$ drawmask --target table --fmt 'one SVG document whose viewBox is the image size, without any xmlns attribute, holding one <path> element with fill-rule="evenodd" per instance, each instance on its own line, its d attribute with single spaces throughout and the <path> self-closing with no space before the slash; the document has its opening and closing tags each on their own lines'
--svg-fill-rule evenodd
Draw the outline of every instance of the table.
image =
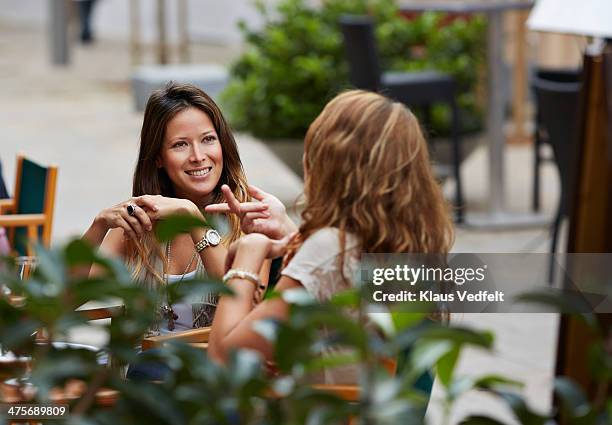
<svg viewBox="0 0 612 425">
<path fill-rule="evenodd" d="M 108 319 L 122 315 L 124 310 L 124 305 L 120 299 L 110 299 L 106 301 L 90 301 L 77 308 L 76 311 L 83 314 L 88 320 L 93 320 Z"/>
<path fill-rule="evenodd" d="M 168 8 L 168 4 L 167 0 L 157 0 L 155 14 L 157 29 L 157 40 L 155 44 L 156 63 L 161 64 L 168 64 L 170 61 L 170 51 L 168 43 L 167 24 Z M 143 43 L 141 39 L 141 0 L 130 0 L 129 5 L 130 27 L 130 52 L 133 65 L 142 64 Z M 179 0 L 176 2 L 176 14 L 178 34 L 178 56 L 181 62 L 185 63 L 189 62 L 188 8 L 188 4 L 186 0 Z"/>
<path fill-rule="evenodd" d="M 468 0 L 464 1 L 434 0 L 429 1 L 423 0 L 409 1 L 405 0 L 399 4 L 402 12 L 419 12 L 432 11 L 464 14 L 483 13 L 487 15 L 488 24 L 487 45 L 487 59 L 488 77 L 486 131 L 489 148 L 489 212 L 482 214 L 466 213 L 466 225 L 483 228 L 513 227 L 535 225 L 540 226 L 550 221 L 541 214 L 520 214 L 507 212 L 505 206 L 504 163 L 504 154 L 505 140 L 503 132 L 504 118 L 504 100 L 499 89 L 503 73 L 503 60 L 502 55 L 503 39 L 502 18 L 504 13 L 510 10 L 523 10 L 531 8 L 534 4 L 534 0 Z"/>
</svg>

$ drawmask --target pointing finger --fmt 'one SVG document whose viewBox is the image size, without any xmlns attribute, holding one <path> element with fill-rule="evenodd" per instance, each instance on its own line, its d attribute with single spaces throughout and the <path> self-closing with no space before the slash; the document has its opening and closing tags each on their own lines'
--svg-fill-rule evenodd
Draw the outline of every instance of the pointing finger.
<svg viewBox="0 0 612 425">
<path fill-rule="evenodd" d="M 262 190 L 259 188 L 253 185 L 249 185 L 248 188 L 249 194 L 254 198 L 260 201 L 264 200 L 267 193 Z"/>
<path fill-rule="evenodd" d="M 258 202 L 245 202 L 238 204 L 238 213 L 226 203 L 212 204 L 205 207 L 205 212 L 214 213 L 227 213 L 244 214 L 254 212 L 261 212 L 266 211 L 269 207 L 267 204 Z"/>
<path fill-rule="evenodd" d="M 228 205 L 231 211 L 236 214 L 240 214 L 240 204 L 229 187 L 230 186 L 224 185 L 221 188 L 224 195 L 226 199 Z"/>
<path fill-rule="evenodd" d="M 228 204 L 226 203 L 218 203 L 216 204 L 211 204 L 206 206 L 205 208 L 205 212 L 212 213 L 227 213 L 231 212 L 231 211 Z"/>
</svg>

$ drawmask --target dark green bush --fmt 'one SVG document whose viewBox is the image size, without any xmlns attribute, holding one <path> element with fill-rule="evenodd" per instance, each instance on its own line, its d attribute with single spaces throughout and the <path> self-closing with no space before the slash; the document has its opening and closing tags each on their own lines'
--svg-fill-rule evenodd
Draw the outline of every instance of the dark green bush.
<svg viewBox="0 0 612 425">
<path fill-rule="evenodd" d="M 223 103 L 232 123 L 236 128 L 264 138 L 302 138 L 310 124 L 328 101 L 340 91 L 349 87 L 347 65 L 344 59 L 342 38 L 337 21 L 342 14 L 367 14 L 374 17 L 383 70 L 412 70 L 435 69 L 447 72 L 456 77 L 461 87 L 460 103 L 464 129 L 471 130 L 479 128 L 481 120 L 474 93 L 484 56 L 485 22 L 481 17 L 450 19 L 441 13 L 425 13 L 409 21 L 401 15 L 394 0 L 326 0 L 318 7 L 305 0 L 281 0 L 274 10 L 269 10 L 260 2 L 255 3 L 264 20 L 262 30 L 252 30 L 242 23 L 241 28 L 247 47 L 246 51 L 232 66 L 230 83 L 223 94 Z M 433 110 L 432 129 L 435 134 L 446 134 L 448 127 L 448 111 L 441 106 Z"/>
</svg>

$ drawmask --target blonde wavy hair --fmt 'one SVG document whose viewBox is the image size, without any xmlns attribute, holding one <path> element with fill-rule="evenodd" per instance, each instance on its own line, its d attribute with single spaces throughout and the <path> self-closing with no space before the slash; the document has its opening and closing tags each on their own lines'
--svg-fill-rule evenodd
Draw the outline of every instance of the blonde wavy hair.
<svg viewBox="0 0 612 425">
<path fill-rule="evenodd" d="M 175 197 L 174 188 L 172 182 L 164 169 L 157 166 L 156 161 L 163 145 L 167 125 L 178 113 L 192 107 L 201 110 L 209 116 L 215 128 L 221 145 L 223 158 L 223 168 L 220 179 L 212 193 L 211 203 L 225 202 L 224 197 L 220 189 L 223 184 L 227 184 L 240 202 L 249 201 L 248 186 L 236 143 L 230 128 L 216 103 L 205 93 L 195 85 L 170 82 L 163 88 L 153 92 L 146 105 L 140 139 L 139 156 L 134 174 L 132 196 L 140 196 L 145 194 Z M 152 234 L 148 233 L 137 241 L 127 241 L 126 250 L 126 263 L 132 271 L 134 278 L 142 277 L 144 271 L 144 281 L 147 285 L 164 284 L 162 273 L 167 274 L 167 259 L 158 242 Z M 239 217 L 229 214 L 228 219 L 230 228 L 229 232 L 223 239 L 223 243 L 227 245 L 241 236 Z M 154 266 L 155 260 L 163 262 L 163 270 L 157 270 Z"/>
<path fill-rule="evenodd" d="M 334 227 L 340 230 L 340 245 L 344 252 L 346 234 L 351 233 L 359 237 L 362 253 L 426 253 L 447 254 L 454 240 L 454 230 L 447 205 L 432 172 L 426 142 L 417 119 L 405 106 L 373 92 L 353 90 L 342 93 L 329 102 L 309 128 L 305 138 L 304 170 L 305 174 L 304 192 L 306 203 L 298 236 L 291 242 L 286 262 L 292 257 L 303 241 L 321 228 Z"/>
</svg>

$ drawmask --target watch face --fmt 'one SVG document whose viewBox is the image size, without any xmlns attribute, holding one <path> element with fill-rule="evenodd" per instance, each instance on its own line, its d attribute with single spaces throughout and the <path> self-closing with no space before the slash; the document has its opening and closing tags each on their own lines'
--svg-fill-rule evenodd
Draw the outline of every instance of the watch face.
<svg viewBox="0 0 612 425">
<path fill-rule="evenodd" d="M 215 246 L 219 244 L 221 240 L 221 238 L 218 232 L 212 229 L 211 229 L 206 232 L 206 238 L 208 242 L 211 246 Z"/>
</svg>

